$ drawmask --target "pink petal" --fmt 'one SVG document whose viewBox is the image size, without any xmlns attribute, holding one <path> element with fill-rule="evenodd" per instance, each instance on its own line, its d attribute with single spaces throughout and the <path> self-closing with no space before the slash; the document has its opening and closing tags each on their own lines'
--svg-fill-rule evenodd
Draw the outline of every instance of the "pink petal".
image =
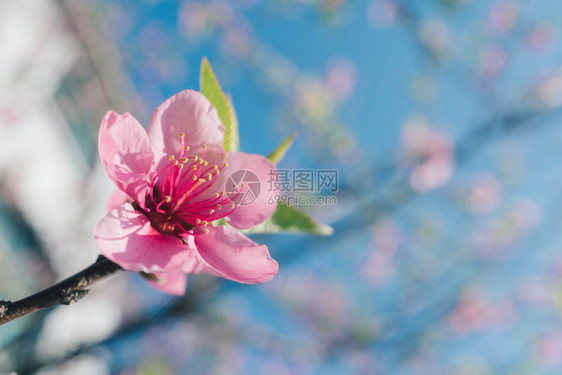
<svg viewBox="0 0 562 375">
<path fill-rule="evenodd" d="M 151 279 L 147 279 L 150 285 L 159 290 L 165 293 L 179 296 L 184 295 L 187 285 L 187 274 L 181 271 L 176 271 L 172 272 L 153 273 Z M 153 276 L 156 280 L 151 280 Z"/>
<path fill-rule="evenodd" d="M 107 207 L 106 205 L 106 210 L 108 213 L 112 210 L 128 202 L 132 202 L 134 200 L 131 198 L 125 193 L 118 189 L 114 189 L 108 200 Z"/>
<path fill-rule="evenodd" d="M 94 236 L 102 254 L 112 261 L 118 264 L 126 270 L 135 272 L 142 271 L 148 273 L 177 270 L 181 269 L 190 259 L 194 250 L 193 237 L 189 237 L 190 244 L 184 245 L 181 240 L 169 235 L 163 235 L 152 228 L 148 219 L 142 213 L 135 211 L 131 205 L 127 203 L 113 210 L 102 219 L 96 226 L 94 230 Z"/>
<path fill-rule="evenodd" d="M 224 128 L 219 118 L 216 110 L 211 104 L 201 93 L 191 90 L 185 90 L 169 98 L 154 111 L 146 128 L 160 167 L 166 162 L 169 155 L 174 155 L 178 157 L 181 151 L 181 142 L 180 133 L 185 133 L 185 146 L 196 147 L 204 145 L 213 145 L 222 147 L 224 135 Z"/>
<path fill-rule="evenodd" d="M 239 184 L 244 183 L 246 186 L 245 190 L 235 198 L 235 194 L 232 195 L 234 203 L 240 204 L 233 213 L 226 217 L 227 222 L 234 227 L 241 229 L 245 229 L 250 228 L 263 222 L 270 217 L 276 207 L 277 197 L 279 193 L 279 187 L 273 182 L 278 181 L 276 168 L 265 156 L 254 154 L 249 154 L 241 152 L 228 152 L 227 157 L 228 167 L 221 172 L 221 184 L 226 192 L 232 192 L 239 191 L 233 186 L 233 182 Z"/>
<path fill-rule="evenodd" d="M 209 233 L 194 236 L 197 249 L 202 259 L 209 265 L 205 271 L 228 279 L 243 283 L 248 283 L 252 284 L 265 282 L 271 280 L 278 270 L 278 264 L 270 255 L 266 246 L 257 244 L 238 231 L 225 225 L 216 227 L 209 227 Z"/>
<path fill-rule="evenodd" d="M 105 115 L 100 127 L 98 141 L 98 147 L 101 159 L 108 175 L 118 188 L 143 206 L 147 188 L 147 176 L 151 169 L 154 157 L 148 137 L 145 131 L 135 118 L 128 113 L 121 115 L 111 111 Z"/>
<path fill-rule="evenodd" d="M 187 274 L 193 273 L 195 274 L 203 271 L 206 267 L 204 263 L 196 251 L 189 251 L 189 256 L 182 269 L 178 271 L 153 273 L 154 280 L 148 280 L 151 285 L 163 292 L 175 295 L 184 295 L 187 284 Z"/>
</svg>

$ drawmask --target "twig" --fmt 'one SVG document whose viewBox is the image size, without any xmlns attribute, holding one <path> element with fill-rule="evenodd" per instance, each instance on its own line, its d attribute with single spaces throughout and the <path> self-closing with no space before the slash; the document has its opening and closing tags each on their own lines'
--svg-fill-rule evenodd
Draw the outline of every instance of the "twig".
<svg viewBox="0 0 562 375">
<path fill-rule="evenodd" d="M 35 294 L 20 300 L 14 302 L 8 301 L 0 301 L 0 325 L 4 324 L 18 318 L 51 306 L 58 305 L 69 305 L 79 300 L 87 295 L 89 290 L 85 289 L 96 282 L 122 270 L 120 266 L 100 255 L 95 263 L 87 268 L 48 288 Z"/>
</svg>

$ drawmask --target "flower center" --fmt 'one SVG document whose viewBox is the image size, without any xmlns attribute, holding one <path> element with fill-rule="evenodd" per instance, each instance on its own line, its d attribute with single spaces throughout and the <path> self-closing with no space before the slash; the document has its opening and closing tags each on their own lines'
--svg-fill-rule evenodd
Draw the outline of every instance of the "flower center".
<svg viewBox="0 0 562 375">
<path fill-rule="evenodd" d="M 222 170 L 227 167 L 228 163 L 223 163 L 220 167 L 216 164 L 211 165 L 205 158 L 209 148 L 205 145 L 201 146 L 199 153 L 184 144 L 185 134 L 180 132 L 181 144 L 181 151 L 178 156 L 169 155 L 168 162 L 153 178 L 145 203 L 147 210 L 143 212 L 150 221 L 152 227 L 161 233 L 179 236 L 184 233 L 196 234 L 192 230 L 198 226 L 207 226 L 211 222 L 227 216 L 233 212 L 238 205 L 232 202 L 241 192 L 245 187 L 243 183 L 237 189 L 236 193 L 225 193 L 216 183 Z M 202 232 L 208 232 L 207 228 Z"/>
</svg>

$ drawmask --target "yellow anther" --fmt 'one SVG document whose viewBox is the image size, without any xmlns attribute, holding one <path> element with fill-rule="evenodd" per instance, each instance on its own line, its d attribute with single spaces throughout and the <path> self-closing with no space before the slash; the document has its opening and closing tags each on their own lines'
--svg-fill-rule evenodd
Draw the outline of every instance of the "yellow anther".
<svg viewBox="0 0 562 375">
<path fill-rule="evenodd" d="M 189 145 L 188 147 L 187 145 L 185 148 L 185 151 L 189 151 L 190 149 Z"/>
<path fill-rule="evenodd" d="M 182 163 L 187 163 L 188 159 L 188 157 L 183 157 L 182 159 Z"/>
<path fill-rule="evenodd" d="M 206 221 L 202 221 L 202 225 L 205 226 L 209 225 L 208 224 L 208 222 Z"/>
<path fill-rule="evenodd" d="M 208 165 L 208 161 L 205 160 L 204 163 L 205 167 L 206 166 Z"/>
<path fill-rule="evenodd" d="M 196 224 L 201 224 L 201 220 L 200 219 L 196 219 Z"/>
<path fill-rule="evenodd" d="M 197 161 L 199 157 L 196 155 L 194 157 L 193 155 L 193 160 L 196 161 Z"/>
<path fill-rule="evenodd" d="M 228 167 L 229 164 L 225 162 L 223 165 L 223 167 L 226 167 L 224 168 Z"/>
<path fill-rule="evenodd" d="M 228 198 L 229 197 L 231 196 L 231 195 L 230 191 L 229 193 L 226 194 Z"/>
<path fill-rule="evenodd" d="M 216 164 L 212 167 L 216 170 L 218 170 L 218 166 Z"/>
<path fill-rule="evenodd" d="M 236 203 L 236 207 L 239 207 L 240 205 L 240 203 Z"/>
<path fill-rule="evenodd" d="M 209 212 L 210 215 L 214 214 L 215 212 L 214 208 L 213 210 L 212 208 Z"/>
<path fill-rule="evenodd" d="M 210 230 L 209 232 L 209 229 L 205 228 L 205 234 L 209 234 Z"/>
<path fill-rule="evenodd" d="M 235 205 L 234 204 L 230 204 L 230 208 L 233 208 L 231 209 L 235 208 Z"/>
<path fill-rule="evenodd" d="M 217 206 L 218 210 L 222 209 L 222 205 L 221 204 L 217 204 Z"/>
<path fill-rule="evenodd" d="M 175 159 L 174 155 L 170 155 L 169 158 L 170 162 L 171 161 Z"/>
<path fill-rule="evenodd" d="M 178 161 L 176 160 L 174 160 L 174 165 L 178 166 L 176 165 L 178 165 Z"/>
<path fill-rule="evenodd" d="M 180 137 L 182 137 L 182 139 L 185 135 L 185 133 L 184 132 L 180 132 Z"/>
<path fill-rule="evenodd" d="M 207 147 L 207 145 L 205 144 L 201 146 L 203 147 L 201 148 L 206 149 Z"/>
<path fill-rule="evenodd" d="M 217 198 L 220 196 L 218 193 L 217 193 L 214 194 L 216 199 Z"/>
<path fill-rule="evenodd" d="M 172 196 L 165 196 L 165 200 L 168 204 L 170 202 L 172 198 L 170 197 Z"/>
<path fill-rule="evenodd" d="M 246 185 L 247 184 L 243 183 L 242 182 L 241 187 L 246 187 Z"/>
<path fill-rule="evenodd" d="M 195 165 L 193 165 L 192 168 L 193 171 L 195 171 L 199 168 Z"/>
<path fill-rule="evenodd" d="M 199 178 L 195 175 L 193 175 L 193 179 L 192 177 L 193 181 L 195 181 Z"/>
<path fill-rule="evenodd" d="M 202 178 L 200 178 L 199 181 L 199 183 L 203 183 L 207 181 L 208 180 L 206 180 Z"/>
<path fill-rule="evenodd" d="M 179 164 L 178 166 L 181 170 L 183 168 L 184 164 L 180 163 Z"/>
<path fill-rule="evenodd" d="M 211 173 L 207 173 L 206 175 L 208 180 L 210 181 L 212 178 L 212 174 Z"/>
<path fill-rule="evenodd" d="M 199 160 L 199 164 L 204 164 L 205 160 L 201 158 Z"/>
</svg>

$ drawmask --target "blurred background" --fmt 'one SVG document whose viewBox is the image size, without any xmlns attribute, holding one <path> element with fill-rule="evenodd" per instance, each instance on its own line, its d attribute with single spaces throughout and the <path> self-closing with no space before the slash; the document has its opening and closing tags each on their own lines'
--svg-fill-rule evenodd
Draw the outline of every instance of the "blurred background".
<svg viewBox="0 0 562 375">
<path fill-rule="evenodd" d="M 330 237 L 271 235 L 253 236 L 255 242 L 266 243 L 281 269 L 272 282 L 257 286 L 242 285 L 204 275 L 191 276 L 186 297 L 177 298 L 154 291 L 136 274 L 123 274 L 96 285 L 89 296 L 73 306 L 52 308 L 0 327 L 0 373 L 37 374 L 412 374 L 562 374 L 562 88 L 562 9 L 558 1 L 473 0 L 375 0 L 169 1 L 1 0 L 0 9 L 0 300 L 16 300 L 49 286 L 91 264 L 98 254 L 91 229 L 103 215 L 112 186 L 99 162 L 96 148 L 98 124 L 107 110 L 132 113 L 144 124 L 161 101 L 185 88 L 198 89 L 200 60 L 207 55 L 225 91 L 231 92 L 240 123 L 241 147 L 246 152 L 266 154 L 295 129 L 301 133 L 279 169 L 337 169 L 338 177 L 337 205 L 314 204 L 301 207 L 320 221 L 334 226 Z"/>
</svg>

